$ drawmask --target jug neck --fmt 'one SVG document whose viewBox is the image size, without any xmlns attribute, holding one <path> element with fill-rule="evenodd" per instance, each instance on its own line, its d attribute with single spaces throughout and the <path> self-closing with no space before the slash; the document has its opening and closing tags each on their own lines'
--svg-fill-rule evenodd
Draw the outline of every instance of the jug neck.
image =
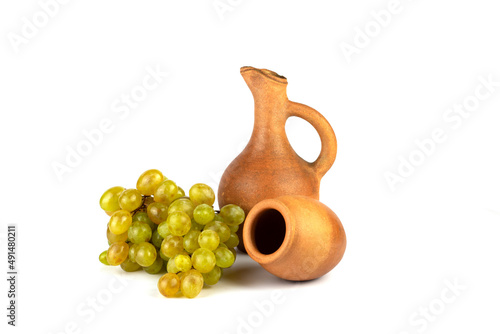
<svg viewBox="0 0 500 334">
<path fill-rule="evenodd" d="M 254 123 L 254 133 L 268 128 L 268 132 L 275 133 L 283 131 L 287 117 L 286 112 L 286 105 L 288 100 L 286 92 L 287 83 L 287 79 L 270 70 L 258 69 L 251 67 L 243 67 L 240 72 L 251 91 L 254 98 L 254 108 L 255 112 Z"/>
</svg>

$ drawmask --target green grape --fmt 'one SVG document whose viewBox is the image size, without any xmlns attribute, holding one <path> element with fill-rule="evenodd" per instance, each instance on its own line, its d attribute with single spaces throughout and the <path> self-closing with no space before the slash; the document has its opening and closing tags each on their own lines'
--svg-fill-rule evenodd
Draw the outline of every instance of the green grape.
<svg viewBox="0 0 500 334">
<path fill-rule="evenodd" d="M 204 225 L 205 225 L 215 219 L 215 214 L 214 209 L 210 206 L 206 204 L 199 204 L 195 209 L 193 213 L 194 220 L 198 223 Z"/>
<path fill-rule="evenodd" d="M 111 213 L 120 209 L 119 202 L 118 204 L 118 199 L 120 195 L 125 189 L 125 188 L 118 186 L 110 188 L 104 192 L 100 199 L 100 206 L 104 211 L 109 212 Z"/>
<path fill-rule="evenodd" d="M 174 297 L 179 290 L 180 288 L 180 278 L 174 273 L 167 273 L 162 276 L 159 280 L 157 285 L 158 287 L 159 292 L 164 296 L 169 298 Z"/>
<path fill-rule="evenodd" d="M 205 248 L 212 251 L 216 249 L 218 246 L 220 242 L 220 238 L 216 231 L 210 230 L 205 230 L 200 233 L 200 234 L 198 238 L 198 243 L 201 248 Z"/>
<path fill-rule="evenodd" d="M 174 197 L 171 202 L 175 201 L 177 199 L 185 196 L 185 194 L 184 190 L 180 187 L 178 187 L 178 191 Z"/>
<path fill-rule="evenodd" d="M 158 255 L 152 265 L 149 266 L 144 268 L 145 271 L 149 274 L 156 274 L 160 272 L 162 270 L 164 263 L 163 259 L 160 257 Z"/>
<path fill-rule="evenodd" d="M 142 269 L 142 267 L 138 264 L 134 262 L 132 262 L 128 257 L 125 261 L 120 264 L 121 269 L 127 272 L 132 272 L 137 271 Z"/>
<path fill-rule="evenodd" d="M 210 206 L 214 205 L 215 199 L 215 194 L 211 187 L 205 184 L 199 183 L 192 186 L 189 191 L 189 196 L 192 202 L 197 206 L 201 204 L 206 204 Z"/>
<path fill-rule="evenodd" d="M 154 202 L 147 207 L 147 212 L 148 216 L 154 223 L 158 225 L 159 224 L 167 219 L 169 213 L 169 209 L 167 205 L 163 203 Z"/>
<path fill-rule="evenodd" d="M 128 234 L 127 232 L 117 235 L 113 234 L 109 229 L 109 226 L 107 229 L 106 236 L 107 234 L 107 239 L 109 243 L 110 244 L 122 241 L 123 242 L 127 241 L 128 239 Z"/>
<path fill-rule="evenodd" d="M 138 211 L 140 212 L 136 212 L 133 217 L 133 222 L 136 221 L 147 223 L 150 227 L 153 232 L 157 227 L 157 225 L 149 218 L 147 213 L 142 211 Z"/>
<path fill-rule="evenodd" d="M 141 194 L 138 190 L 134 189 L 128 189 L 123 191 L 119 197 L 118 201 L 121 209 L 124 210 L 131 212 L 137 209 L 142 205 L 143 201 L 142 195 Z"/>
<path fill-rule="evenodd" d="M 107 254 L 108 250 L 106 250 L 102 252 L 99 256 L 99 260 L 102 264 L 106 265 L 110 265 L 109 264 L 107 260 Z"/>
<path fill-rule="evenodd" d="M 152 265 L 156 259 L 157 257 L 157 253 L 156 249 L 151 243 L 147 242 L 144 242 L 137 244 L 138 246 L 136 251 L 135 260 L 137 263 L 143 267 L 148 267 Z"/>
<path fill-rule="evenodd" d="M 170 258 L 167 263 L 167 272 L 170 273 L 175 273 L 179 272 L 179 270 L 176 266 L 175 264 L 175 260 L 174 258 Z"/>
<path fill-rule="evenodd" d="M 151 238 L 151 242 L 156 248 L 160 248 L 161 246 L 161 244 L 164 238 L 159 234 L 158 230 L 156 231 L 154 231 Z"/>
<path fill-rule="evenodd" d="M 193 219 L 191 219 L 191 230 L 194 230 L 199 231 L 203 230 L 204 226 L 204 225 L 199 224 Z"/>
<path fill-rule="evenodd" d="M 220 247 L 213 252 L 215 256 L 216 260 L 216 265 L 222 268 L 227 268 L 233 265 L 235 258 L 233 254 L 228 248 Z"/>
<path fill-rule="evenodd" d="M 197 270 L 202 273 L 207 273 L 212 270 L 216 263 L 216 259 L 214 253 L 207 249 L 203 248 L 199 248 L 193 252 L 191 258 L 193 266 Z"/>
<path fill-rule="evenodd" d="M 216 231 L 220 238 L 220 242 L 226 242 L 230 237 L 231 232 L 229 228 L 225 223 L 217 221 L 213 221 L 205 225 L 204 231 L 207 230 L 211 230 Z"/>
<path fill-rule="evenodd" d="M 221 242 L 220 244 L 219 242 L 219 247 L 228 248 L 228 246 L 226 244 Z"/>
<path fill-rule="evenodd" d="M 224 243 L 226 244 L 228 248 L 233 248 L 238 246 L 239 244 L 239 238 L 237 234 L 235 233 L 231 233 L 229 239 Z"/>
<path fill-rule="evenodd" d="M 112 216 L 110 218 L 108 225 L 110 232 L 116 235 L 119 235 L 127 232 L 128 229 L 132 223 L 132 218 L 129 212 L 124 210 L 119 210 L 114 212 Z"/>
<path fill-rule="evenodd" d="M 192 264 L 191 259 L 189 255 L 179 254 L 175 256 L 174 260 L 176 268 L 180 271 L 185 272 L 186 272 L 192 268 Z"/>
<path fill-rule="evenodd" d="M 173 213 L 174 212 L 183 212 L 187 214 L 192 220 L 193 218 L 193 213 L 195 206 L 192 201 L 188 198 L 180 198 L 172 202 L 168 208 L 168 213 L 169 215 Z"/>
<path fill-rule="evenodd" d="M 113 243 L 108 249 L 106 257 L 107 261 L 109 265 L 116 266 L 122 263 L 128 257 L 129 247 L 127 243 L 123 242 L 116 242 L 118 243 Z"/>
<path fill-rule="evenodd" d="M 168 180 L 164 181 L 159 185 L 155 191 L 154 196 L 154 201 L 164 203 L 168 205 L 169 204 L 174 200 L 175 200 L 178 193 L 178 189 L 179 189 L 175 182 L 171 180 Z"/>
<path fill-rule="evenodd" d="M 136 187 L 139 192 L 144 195 L 153 195 L 157 187 L 160 185 L 164 178 L 163 174 L 158 170 L 152 169 L 148 170 L 141 174 L 137 182 Z"/>
<path fill-rule="evenodd" d="M 180 236 L 168 235 L 163 241 L 161 245 L 161 252 L 166 256 L 170 258 L 172 258 L 179 253 L 183 251 L 183 238 Z"/>
<path fill-rule="evenodd" d="M 182 293 L 185 297 L 189 298 L 193 298 L 197 296 L 201 291 L 203 287 L 204 282 L 203 277 L 201 273 L 193 269 L 191 269 L 182 276 L 180 287 Z"/>
<path fill-rule="evenodd" d="M 198 242 L 198 238 L 200 234 L 200 231 L 196 230 L 190 230 L 183 238 L 183 246 L 185 250 L 189 253 L 193 253 L 196 249 L 200 248 L 200 246 Z"/>
<path fill-rule="evenodd" d="M 228 225 L 238 225 L 244 222 L 245 218 L 245 212 L 239 206 L 232 204 L 228 204 L 221 208 L 220 212 L 220 216 L 224 219 L 224 222 Z"/>
<path fill-rule="evenodd" d="M 146 242 L 150 240 L 152 236 L 152 232 L 150 226 L 146 223 L 145 223 L 137 221 L 131 225 L 128 231 L 128 237 L 131 242 L 137 244 L 142 242 Z"/>
<path fill-rule="evenodd" d="M 238 231 L 239 227 L 239 225 L 228 225 L 229 228 L 232 233 L 236 233 Z"/>
<path fill-rule="evenodd" d="M 168 215 L 167 224 L 168 228 L 172 235 L 178 236 L 182 236 L 189 232 L 191 225 L 191 220 L 187 214 L 183 212 L 174 212 Z"/>
<path fill-rule="evenodd" d="M 128 259 L 133 262 L 136 262 L 136 256 L 138 248 L 138 244 L 130 244 L 129 247 Z"/>
<path fill-rule="evenodd" d="M 181 281 L 181 283 L 183 278 L 186 274 L 186 272 L 178 272 L 177 274 Z"/>
<path fill-rule="evenodd" d="M 158 253 L 160 256 L 164 261 L 168 261 L 170 258 L 166 256 L 161 252 L 161 247 L 160 250 Z"/>
<path fill-rule="evenodd" d="M 214 218 L 215 222 L 216 221 L 224 222 L 224 220 L 220 215 L 219 213 L 215 213 Z"/>
<path fill-rule="evenodd" d="M 235 248 L 230 248 L 228 249 L 232 252 L 235 259 L 236 261 L 237 253 Z"/>
<path fill-rule="evenodd" d="M 204 283 L 208 284 L 209 285 L 215 285 L 220 279 L 222 275 L 222 271 L 220 267 L 216 266 L 208 273 L 203 273 L 202 275 L 204 279 Z"/>
<path fill-rule="evenodd" d="M 171 233 L 168 227 L 167 222 L 168 221 L 161 222 L 158 226 L 157 230 L 159 234 L 162 238 L 166 238 L 169 235 L 171 235 Z"/>
</svg>

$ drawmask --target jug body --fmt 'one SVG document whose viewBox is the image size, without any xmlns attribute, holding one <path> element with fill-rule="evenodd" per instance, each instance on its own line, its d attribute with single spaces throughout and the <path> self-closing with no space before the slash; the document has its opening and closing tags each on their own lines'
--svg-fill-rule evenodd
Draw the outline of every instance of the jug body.
<svg viewBox="0 0 500 334">
<path fill-rule="evenodd" d="M 240 72 L 251 91 L 254 98 L 254 125 L 251 139 L 243 151 L 232 161 L 223 174 L 218 188 L 218 201 L 220 207 L 230 203 L 241 206 L 246 214 L 260 201 L 286 195 L 298 195 L 307 196 L 314 199 L 319 199 L 319 191 L 321 178 L 333 164 L 336 156 L 336 137 L 329 123 L 319 112 L 305 105 L 289 101 L 286 93 L 287 79 L 271 71 L 249 67 L 243 67 Z M 286 120 L 292 116 L 300 117 L 312 124 L 320 136 L 322 147 L 318 160 L 310 163 L 301 158 L 293 149 L 288 140 L 285 129 Z M 240 250 L 245 251 L 242 236 L 243 225 L 237 230 L 240 238 Z"/>
</svg>

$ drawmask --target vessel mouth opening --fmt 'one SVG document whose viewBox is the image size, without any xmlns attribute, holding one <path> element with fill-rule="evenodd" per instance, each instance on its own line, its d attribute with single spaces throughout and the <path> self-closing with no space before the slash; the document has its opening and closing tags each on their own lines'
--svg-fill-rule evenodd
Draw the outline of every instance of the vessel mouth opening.
<svg viewBox="0 0 500 334">
<path fill-rule="evenodd" d="M 283 243 L 286 233 L 286 223 L 282 214 L 278 211 L 274 209 L 266 209 L 259 214 L 254 223 L 253 238 L 255 247 L 261 254 L 268 255 L 277 251 Z"/>
<path fill-rule="evenodd" d="M 240 68 L 240 73 L 242 73 L 250 71 L 254 71 L 258 72 L 268 78 L 279 83 L 286 84 L 287 84 L 287 78 L 273 71 L 266 69 L 261 69 L 255 68 L 251 66 L 244 66 Z"/>
</svg>

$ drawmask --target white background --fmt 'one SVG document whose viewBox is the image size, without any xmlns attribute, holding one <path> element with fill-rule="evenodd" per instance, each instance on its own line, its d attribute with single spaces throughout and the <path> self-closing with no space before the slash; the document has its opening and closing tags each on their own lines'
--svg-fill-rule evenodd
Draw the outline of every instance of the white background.
<svg viewBox="0 0 500 334">
<path fill-rule="evenodd" d="M 499 333 L 500 263 L 500 200 L 499 155 L 500 89 L 498 85 L 461 124 L 443 120 L 449 108 L 473 97 L 482 77 L 500 81 L 499 6 L 492 0 L 457 1 L 401 0 L 398 11 L 382 29 L 369 12 L 388 9 L 389 1 L 227 1 L 232 9 L 219 16 L 211 1 L 120 1 L 70 1 L 16 49 L 9 39 L 22 35 L 23 26 L 42 10 L 38 1 L 3 1 L 0 6 L 1 172 L 1 266 L 6 274 L 6 224 L 18 224 L 18 328 L 6 326 L 7 280 L 1 279 L 2 328 L 21 333 L 88 333 L 174 331 L 229 333 L 325 332 L 334 333 Z M 116 184 L 132 188 L 141 172 L 156 167 L 185 188 L 199 181 L 216 186 L 223 170 L 245 145 L 252 131 L 253 100 L 238 70 L 245 65 L 271 69 L 289 78 L 288 98 L 319 110 L 330 122 L 338 137 L 338 160 L 322 181 L 321 200 L 336 212 L 346 228 L 348 246 L 342 262 L 329 274 L 313 282 L 294 284 L 274 278 L 242 254 L 216 287 L 204 289 L 196 300 L 162 298 L 156 290 L 157 276 L 104 267 L 97 261 L 98 254 L 106 248 L 105 230 L 108 217 L 99 209 L 98 200 L 103 191 Z M 52 167 L 54 162 L 65 163 L 68 147 L 75 149 L 85 138 L 83 132 L 97 128 L 103 119 L 112 119 L 114 129 L 60 181 Z M 437 127 L 447 136 L 393 191 L 386 180 L 386 172 L 397 173 L 400 159 L 419 156 L 416 140 L 428 139 Z M 127 115 L 113 112 L 112 104 L 141 84 L 149 66 L 170 74 Z M 286 125 L 291 143 L 306 160 L 314 161 L 321 147 L 313 128 L 303 121 L 292 120 Z M 349 61 L 340 46 L 351 45 L 365 27 L 373 29 L 368 45 L 359 44 Z M 108 284 L 120 288 L 99 311 L 89 311 L 88 300 L 109 294 Z M 260 311 L 254 302 L 269 305 L 273 293 L 282 295 L 269 312 Z M 456 294 L 445 289 L 456 282 L 461 288 Z M 118 274 L 127 284 L 115 281 Z"/>
</svg>

